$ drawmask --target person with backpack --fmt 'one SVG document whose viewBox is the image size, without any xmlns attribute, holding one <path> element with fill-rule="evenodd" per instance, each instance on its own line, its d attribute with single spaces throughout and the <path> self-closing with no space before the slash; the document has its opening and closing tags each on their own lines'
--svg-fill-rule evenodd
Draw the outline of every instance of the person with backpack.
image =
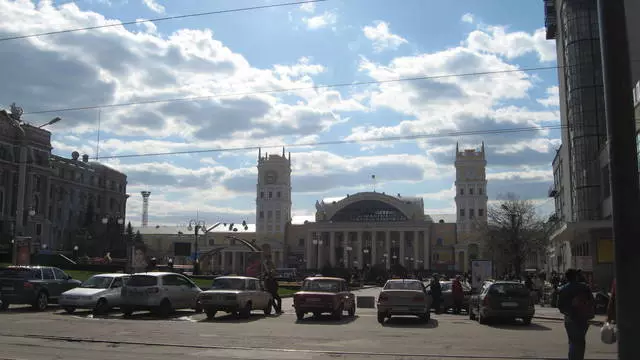
<svg viewBox="0 0 640 360">
<path fill-rule="evenodd" d="M 558 308 L 564 316 L 564 321 L 569 343 L 569 353 L 568 360 L 584 360 L 584 356 L 586 347 L 586 336 L 589 326 L 589 320 L 593 319 L 595 315 L 595 302 L 590 288 L 585 284 L 579 281 L 579 271 L 575 269 L 568 269 L 565 274 L 567 283 L 559 290 L 558 301 Z"/>
</svg>

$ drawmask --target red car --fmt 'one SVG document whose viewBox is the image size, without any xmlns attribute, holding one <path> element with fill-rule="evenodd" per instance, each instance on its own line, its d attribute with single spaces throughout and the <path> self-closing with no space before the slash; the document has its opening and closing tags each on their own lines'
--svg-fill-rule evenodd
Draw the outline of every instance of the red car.
<svg viewBox="0 0 640 360">
<path fill-rule="evenodd" d="M 294 294 L 294 306 L 298 320 L 302 320 L 306 313 L 313 313 L 314 317 L 318 317 L 324 313 L 330 313 L 334 319 L 341 320 L 344 311 L 348 312 L 349 316 L 355 316 L 356 307 L 355 296 L 350 291 L 348 283 L 343 278 L 323 277 L 309 277 L 304 280 L 300 291 Z"/>
</svg>

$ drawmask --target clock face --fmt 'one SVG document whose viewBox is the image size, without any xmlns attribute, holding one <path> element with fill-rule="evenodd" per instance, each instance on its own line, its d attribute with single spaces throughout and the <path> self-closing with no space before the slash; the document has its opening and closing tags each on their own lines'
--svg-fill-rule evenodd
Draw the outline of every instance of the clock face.
<svg viewBox="0 0 640 360">
<path fill-rule="evenodd" d="M 273 171 L 267 171 L 265 175 L 265 182 L 268 184 L 274 184 L 277 180 L 277 173 Z"/>
</svg>

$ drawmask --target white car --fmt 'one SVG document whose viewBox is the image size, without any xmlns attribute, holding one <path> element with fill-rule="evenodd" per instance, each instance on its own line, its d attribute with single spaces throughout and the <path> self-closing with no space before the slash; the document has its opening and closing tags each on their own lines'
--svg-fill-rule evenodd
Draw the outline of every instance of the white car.
<svg viewBox="0 0 640 360">
<path fill-rule="evenodd" d="M 121 288 L 129 278 L 128 274 L 115 273 L 113 274 L 106 274 L 94 275 L 84 282 L 78 287 L 67 291 L 62 294 L 58 301 L 60 306 L 68 313 L 73 313 L 77 308 L 88 309 L 93 309 L 94 314 L 104 314 L 113 308 L 121 306 Z"/>
<path fill-rule="evenodd" d="M 121 294 L 123 303 L 121 309 L 125 316 L 129 316 L 135 311 L 151 311 L 163 317 L 167 316 L 175 310 L 180 309 L 195 309 L 198 313 L 201 309 L 198 301 L 198 297 L 202 290 L 189 279 L 180 274 L 165 272 L 134 273 L 122 289 Z"/>
<path fill-rule="evenodd" d="M 214 279 L 210 290 L 205 291 L 200 294 L 199 299 L 200 304 L 207 315 L 207 319 L 213 319 L 217 311 L 222 311 L 240 316 L 246 318 L 250 316 L 252 310 L 262 310 L 265 315 L 269 315 L 272 310 L 273 302 L 272 295 L 263 289 L 259 279 L 251 277 L 235 276 L 224 276 Z"/>
<path fill-rule="evenodd" d="M 385 318 L 390 318 L 396 315 L 402 316 L 407 315 L 418 316 L 423 322 L 429 322 L 432 298 L 428 293 L 422 281 L 413 279 L 395 279 L 387 281 L 378 298 L 377 307 L 377 314 L 379 323 L 384 324 Z"/>
</svg>

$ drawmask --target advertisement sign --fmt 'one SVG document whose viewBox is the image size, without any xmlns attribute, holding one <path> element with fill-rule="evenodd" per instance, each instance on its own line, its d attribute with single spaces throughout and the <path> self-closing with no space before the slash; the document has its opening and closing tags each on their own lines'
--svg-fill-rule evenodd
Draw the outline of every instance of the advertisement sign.
<svg viewBox="0 0 640 360">
<path fill-rule="evenodd" d="M 16 237 L 14 240 L 14 265 L 25 266 L 30 265 L 31 253 L 31 241 L 32 241 L 31 237 Z"/>
<path fill-rule="evenodd" d="M 133 251 L 132 264 L 133 272 L 145 272 L 148 265 L 146 254 L 146 249 L 142 246 L 132 246 Z"/>
<path fill-rule="evenodd" d="M 472 287 L 478 289 L 482 286 L 483 282 L 492 277 L 493 268 L 492 267 L 492 261 L 488 260 L 472 260 Z"/>
</svg>

